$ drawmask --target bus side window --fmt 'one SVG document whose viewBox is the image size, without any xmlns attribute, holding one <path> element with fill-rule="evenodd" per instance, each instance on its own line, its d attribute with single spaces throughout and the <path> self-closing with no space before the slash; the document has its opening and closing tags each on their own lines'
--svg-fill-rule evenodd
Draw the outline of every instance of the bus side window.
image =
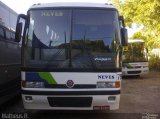
<svg viewBox="0 0 160 119">
<path fill-rule="evenodd" d="M 10 40 L 11 36 L 10 38 L 10 31 L 8 30 L 6 30 L 6 39 L 9 40 Z"/>
<path fill-rule="evenodd" d="M 10 39 L 11 41 L 15 41 L 15 33 L 14 32 L 10 32 Z"/>
<path fill-rule="evenodd" d="M 0 37 L 4 38 L 4 32 L 3 28 L 0 28 Z"/>
</svg>

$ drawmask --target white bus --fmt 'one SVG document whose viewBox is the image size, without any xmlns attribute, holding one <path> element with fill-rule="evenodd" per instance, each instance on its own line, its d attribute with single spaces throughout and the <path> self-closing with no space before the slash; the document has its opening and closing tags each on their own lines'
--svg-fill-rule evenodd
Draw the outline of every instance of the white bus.
<svg viewBox="0 0 160 119">
<path fill-rule="evenodd" d="M 124 76 L 135 75 L 140 76 L 138 75 L 143 75 L 147 74 L 149 69 L 148 66 L 148 52 L 145 46 L 145 42 L 143 40 L 139 40 L 138 39 L 134 40 L 128 40 L 128 46 L 125 46 L 123 49 L 123 64 L 122 73 L 123 71 L 122 75 Z"/>
<path fill-rule="evenodd" d="M 25 109 L 61 110 L 114 110 L 119 108 L 122 68 L 122 46 L 127 44 L 127 32 L 124 25 L 123 17 L 119 17 L 116 9 L 111 5 L 106 4 L 82 3 L 51 3 L 49 4 L 37 4 L 32 6 L 28 11 L 28 15 L 19 15 L 18 20 L 25 19 L 25 24 L 22 45 L 22 69 L 21 73 L 22 77 L 22 98 Z M 16 37 L 20 39 L 22 23 L 18 21 L 17 24 L 17 30 Z M 121 21 L 122 27 L 120 24 Z"/>
</svg>

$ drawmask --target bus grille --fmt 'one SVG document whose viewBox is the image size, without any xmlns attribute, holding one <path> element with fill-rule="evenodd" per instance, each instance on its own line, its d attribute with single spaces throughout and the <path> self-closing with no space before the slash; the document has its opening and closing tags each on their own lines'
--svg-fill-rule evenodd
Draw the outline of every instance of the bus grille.
<svg viewBox="0 0 160 119">
<path fill-rule="evenodd" d="M 92 97 L 48 97 L 48 101 L 51 107 L 91 107 L 92 99 Z"/>
<path fill-rule="evenodd" d="M 130 67 L 126 67 L 129 69 L 140 68 L 142 67 L 140 66 L 134 66 Z"/>
<path fill-rule="evenodd" d="M 128 71 L 128 74 L 140 74 L 142 72 L 140 71 Z"/>
</svg>

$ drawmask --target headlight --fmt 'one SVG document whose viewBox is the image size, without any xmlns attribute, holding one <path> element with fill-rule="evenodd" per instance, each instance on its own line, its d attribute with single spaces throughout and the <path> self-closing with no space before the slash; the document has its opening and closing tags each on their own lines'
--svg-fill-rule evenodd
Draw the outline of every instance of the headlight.
<svg viewBox="0 0 160 119">
<path fill-rule="evenodd" d="M 97 82 L 97 88 L 119 88 L 120 86 L 120 81 L 116 81 L 118 82 Z"/>
<path fill-rule="evenodd" d="M 45 86 L 44 87 L 44 82 L 30 82 L 22 81 L 22 87 L 27 88 L 44 88 Z"/>
</svg>

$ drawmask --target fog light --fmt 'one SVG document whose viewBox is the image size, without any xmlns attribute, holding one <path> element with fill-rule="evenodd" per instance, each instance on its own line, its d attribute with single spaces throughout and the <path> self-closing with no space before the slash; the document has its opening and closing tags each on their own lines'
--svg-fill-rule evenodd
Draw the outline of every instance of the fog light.
<svg viewBox="0 0 160 119">
<path fill-rule="evenodd" d="M 25 100 L 28 101 L 32 101 L 32 96 L 25 96 Z"/>
<path fill-rule="evenodd" d="M 108 99 L 108 101 L 115 101 L 116 99 L 116 97 L 114 96 L 109 96 Z"/>
</svg>

